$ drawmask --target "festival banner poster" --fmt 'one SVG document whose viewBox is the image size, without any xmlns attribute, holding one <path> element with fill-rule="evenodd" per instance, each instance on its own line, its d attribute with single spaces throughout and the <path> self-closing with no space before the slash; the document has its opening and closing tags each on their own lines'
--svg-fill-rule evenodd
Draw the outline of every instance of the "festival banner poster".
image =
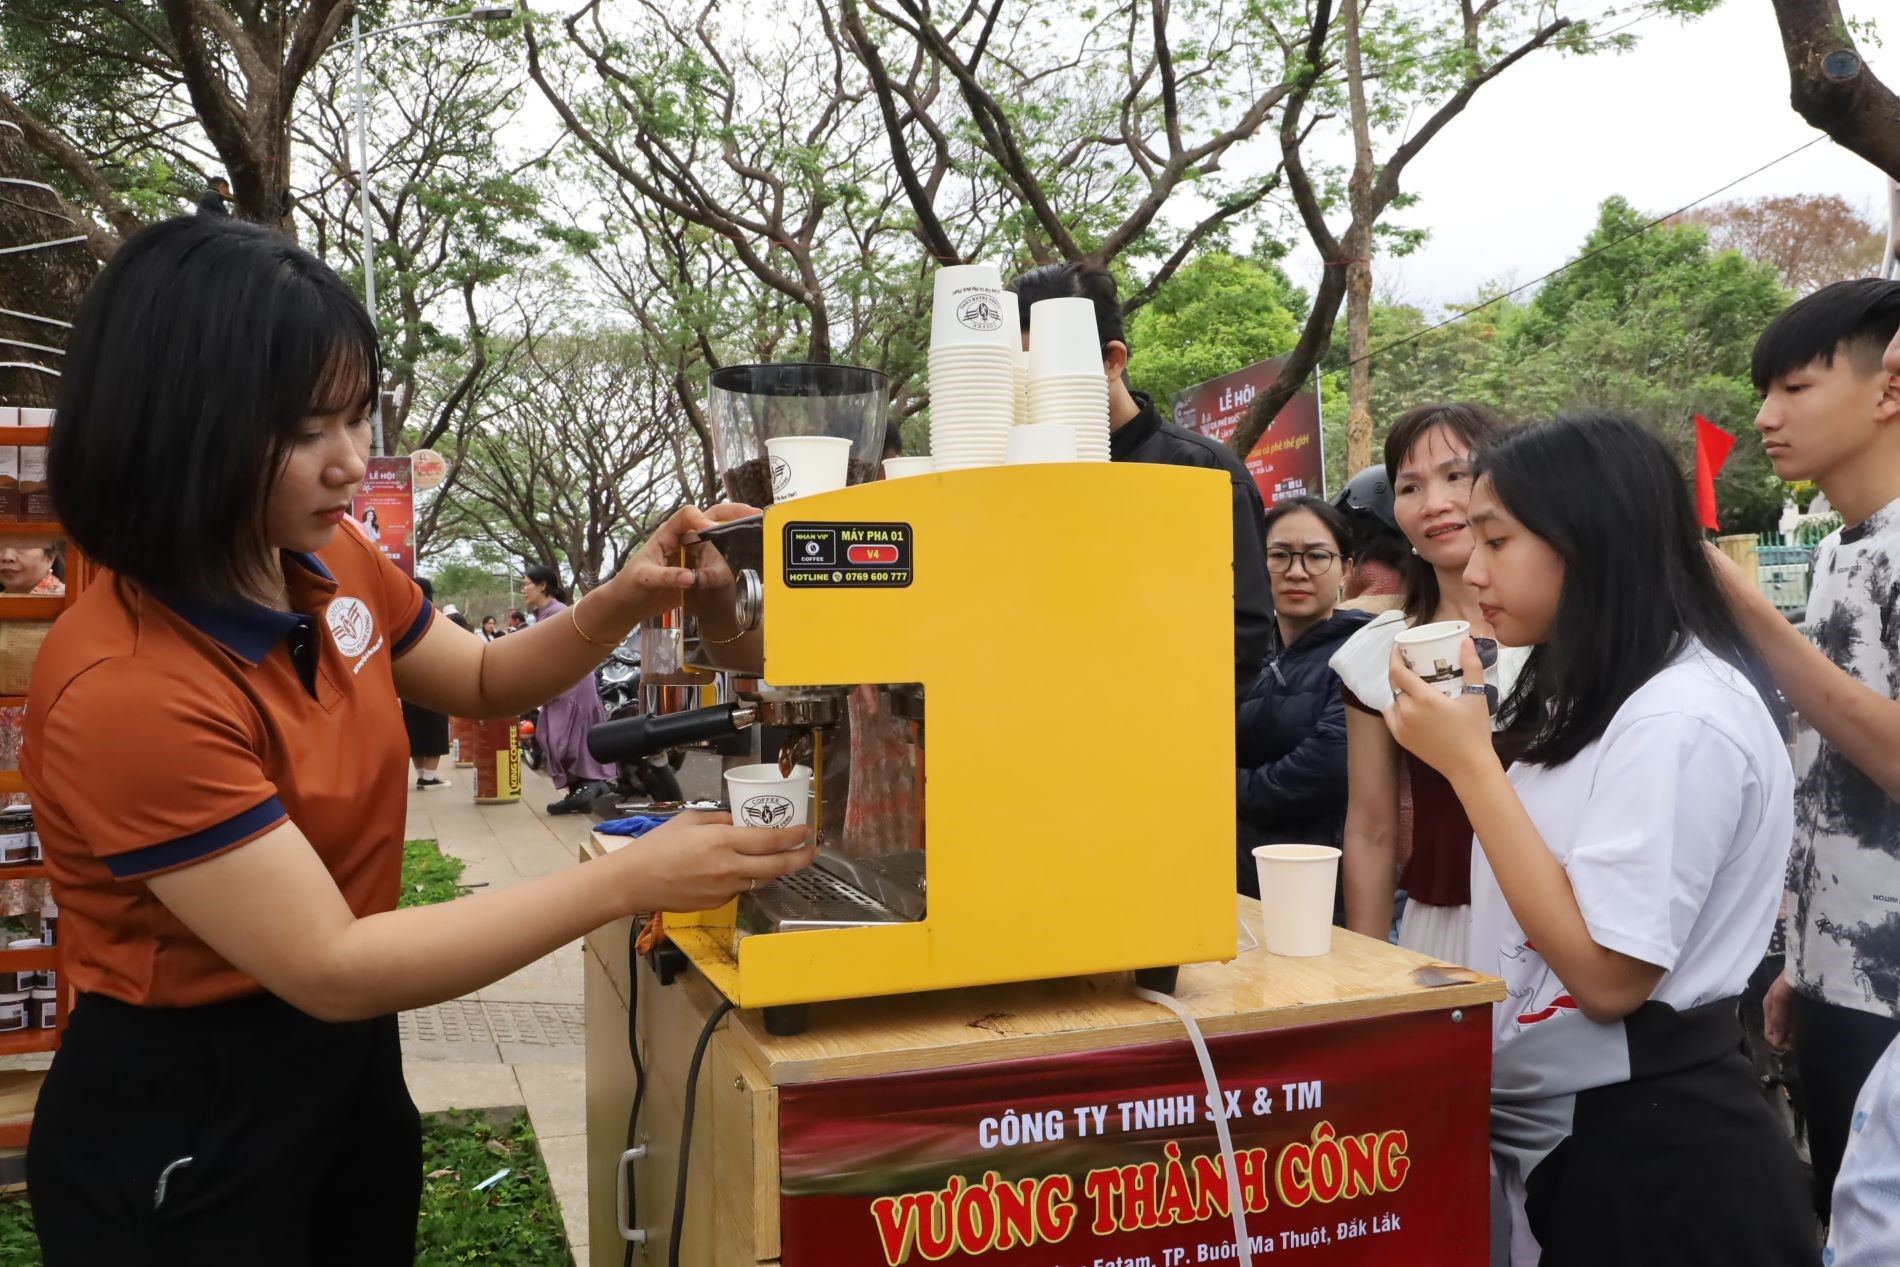
<svg viewBox="0 0 1900 1267">
<path fill-rule="evenodd" d="M 789 1267 L 885 1267 L 933 1263 L 1034 1267 L 1172 1267 L 1238 1260 L 1226 1176 L 1212 1112 L 1224 1114 L 1231 1133 L 1253 1260 L 1317 1267 L 1388 1267 L 1392 1264 L 1484 1267 L 1488 1260 L 1490 1021 L 1485 1007 L 1212 1037 L 1208 1041 L 1222 1102 L 1211 1112 L 1200 1066 L 1186 1040 L 913 1074 L 781 1087 L 782 1261 Z"/>
<path fill-rule="evenodd" d="M 1281 499 L 1300 495 L 1325 496 L 1325 477 L 1320 409 L 1317 395 L 1304 392 L 1295 395 L 1280 411 L 1246 460 L 1268 507 Z M 1181 426 L 1228 444 L 1254 397 L 1270 388 L 1283 362 L 1277 359 L 1261 362 L 1180 391 L 1174 399 L 1174 421 Z"/>
<path fill-rule="evenodd" d="M 415 560 L 415 519 L 412 465 L 409 457 L 369 457 L 367 473 L 354 498 L 352 514 L 357 526 L 393 561 L 406 573 L 413 576 Z"/>
</svg>

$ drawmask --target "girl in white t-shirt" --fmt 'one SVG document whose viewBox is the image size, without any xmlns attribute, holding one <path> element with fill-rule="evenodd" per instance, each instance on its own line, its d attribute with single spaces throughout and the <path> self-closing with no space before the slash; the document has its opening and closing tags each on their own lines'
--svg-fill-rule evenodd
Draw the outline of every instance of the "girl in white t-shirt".
<svg viewBox="0 0 1900 1267">
<path fill-rule="evenodd" d="M 1474 824 L 1470 964 L 1503 977 L 1509 997 L 1494 1010 L 1492 1153 L 1515 1266 L 1708 1264 L 1773 1267 L 1816 1260 L 1815 1238 L 1791 1144 L 1770 1115 L 1742 1053 L 1736 998 L 1766 949 L 1792 834 L 1792 774 L 1760 669 L 1722 601 L 1680 473 L 1662 443 L 1636 422 L 1607 415 L 1572 415 L 1517 431 L 1481 452 L 1469 511 L 1476 546 L 1466 576 L 1501 642 L 1535 649 L 1503 706 L 1495 748 L 1476 655 L 1466 646 L 1467 693 L 1448 700 L 1392 659 L 1394 702 L 1385 715 L 1395 739 L 1446 776 Z"/>
</svg>

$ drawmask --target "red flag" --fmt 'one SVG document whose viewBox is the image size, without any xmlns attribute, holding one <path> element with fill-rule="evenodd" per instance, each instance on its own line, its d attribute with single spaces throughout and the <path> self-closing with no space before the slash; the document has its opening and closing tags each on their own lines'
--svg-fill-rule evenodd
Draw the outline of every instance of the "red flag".
<svg viewBox="0 0 1900 1267">
<path fill-rule="evenodd" d="M 1710 531 L 1719 531 L 1718 510 L 1714 482 L 1736 442 L 1735 437 L 1712 424 L 1699 414 L 1694 417 L 1696 432 L 1696 499 L 1698 515 L 1701 525 Z"/>
</svg>

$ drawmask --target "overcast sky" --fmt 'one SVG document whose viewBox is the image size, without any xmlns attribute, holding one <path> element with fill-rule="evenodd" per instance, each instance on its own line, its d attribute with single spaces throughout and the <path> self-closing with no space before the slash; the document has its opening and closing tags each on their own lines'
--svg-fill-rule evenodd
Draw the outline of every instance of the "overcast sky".
<svg viewBox="0 0 1900 1267">
<path fill-rule="evenodd" d="M 1683 26 L 1655 19 L 1636 28 L 1643 40 L 1631 53 L 1577 58 L 1538 56 L 1502 75 L 1409 166 L 1402 187 L 1424 198 L 1403 220 L 1431 227 L 1431 241 L 1407 259 L 1380 261 L 1374 280 L 1379 294 L 1427 306 L 1466 299 L 1488 278 L 1527 282 L 1573 257 L 1592 225 L 1601 199 L 1619 192 L 1655 215 L 1675 209 L 1818 135 L 1789 106 L 1786 66 L 1769 0 L 1729 0 L 1714 15 Z M 1885 179 L 1870 164 L 1827 140 L 1722 195 L 1723 199 L 1806 192 L 1837 193 L 1870 212 L 1885 213 Z M 1900 26 L 1889 11 L 1886 49 L 1863 49 L 1871 65 L 1889 84 L 1900 83 Z M 1286 261 L 1296 278 L 1310 287 L 1317 276 L 1317 256 L 1307 247 Z M 1892 0 L 1846 0 L 1842 9 L 1852 17 L 1869 18 Z"/>
</svg>

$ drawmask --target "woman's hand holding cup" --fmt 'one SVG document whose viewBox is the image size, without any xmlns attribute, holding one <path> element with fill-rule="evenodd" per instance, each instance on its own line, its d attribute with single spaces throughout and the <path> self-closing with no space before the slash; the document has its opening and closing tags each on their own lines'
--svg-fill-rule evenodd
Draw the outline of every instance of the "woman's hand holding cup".
<svg viewBox="0 0 1900 1267">
<path fill-rule="evenodd" d="M 627 879 L 625 908 L 629 913 L 655 910 L 685 912 L 716 909 L 737 896 L 810 864 L 815 856 L 808 826 L 778 829 L 735 827 L 727 813 L 686 812 L 608 856 Z"/>
<path fill-rule="evenodd" d="M 1383 716 L 1395 740 L 1454 784 L 1470 774 L 1499 764 L 1493 744 L 1488 696 L 1481 659 L 1474 643 L 1467 637 L 1460 648 L 1464 688 L 1455 698 L 1446 696 L 1411 670 L 1398 646 L 1394 646 L 1389 667 L 1394 699 Z"/>
</svg>

